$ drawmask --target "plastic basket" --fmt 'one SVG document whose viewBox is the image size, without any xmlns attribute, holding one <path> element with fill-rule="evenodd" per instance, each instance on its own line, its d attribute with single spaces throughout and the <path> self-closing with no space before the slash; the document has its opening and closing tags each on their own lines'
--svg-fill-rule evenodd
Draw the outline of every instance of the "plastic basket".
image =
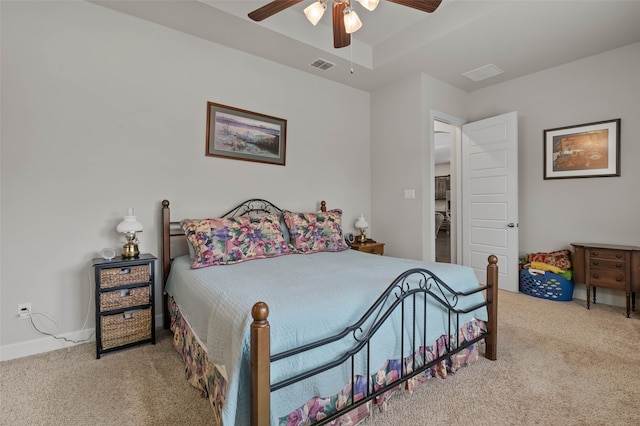
<svg viewBox="0 0 640 426">
<path fill-rule="evenodd" d="M 528 295 L 551 300 L 562 301 L 571 301 L 573 297 L 573 281 L 567 279 L 559 275 L 549 272 L 545 272 L 544 275 L 535 275 L 530 273 L 528 269 L 523 269 L 520 273 L 520 291 Z"/>
</svg>

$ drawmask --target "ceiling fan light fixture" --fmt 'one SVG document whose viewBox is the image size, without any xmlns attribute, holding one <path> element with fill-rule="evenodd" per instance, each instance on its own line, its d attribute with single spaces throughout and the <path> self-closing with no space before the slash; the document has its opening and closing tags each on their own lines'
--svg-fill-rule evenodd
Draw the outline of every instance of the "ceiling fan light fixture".
<svg viewBox="0 0 640 426">
<path fill-rule="evenodd" d="M 376 10 L 380 0 L 311 0 L 311 4 L 303 10 L 307 18 L 315 27 L 321 19 L 327 7 L 327 3 L 330 3 L 331 8 L 334 48 L 341 48 L 351 45 L 351 35 L 362 27 L 362 23 L 353 9 L 353 3 L 356 1 L 369 11 Z M 302 2 L 304 0 L 271 0 L 270 2 L 249 13 L 248 17 L 254 21 L 258 22 L 270 17 L 286 9 Z M 444 0 L 387 0 L 390 2 L 422 11 L 428 13 L 434 12 Z"/>
<path fill-rule="evenodd" d="M 351 34 L 355 32 L 362 27 L 362 23 L 360 19 L 356 13 L 353 9 L 349 7 L 349 8 L 345 9 L 344 15 L 344 19 L 345 29 L 346 33 Z"/>
<path fill-rule="evenodd" d="M 374 11 L 377 7 L 379 3 L 379 0 L 357 0 L 363 7 L 370 11 Z"/>
<path fill-rule="evenodd" d="M 308 20 L 315 26 L 319 22 L 323 15 L 325 11 L 326 7 L 325 3 L 321 1 L 316 1 L 309 6 L 304 9 L 304 12 Z"/>
</svg>

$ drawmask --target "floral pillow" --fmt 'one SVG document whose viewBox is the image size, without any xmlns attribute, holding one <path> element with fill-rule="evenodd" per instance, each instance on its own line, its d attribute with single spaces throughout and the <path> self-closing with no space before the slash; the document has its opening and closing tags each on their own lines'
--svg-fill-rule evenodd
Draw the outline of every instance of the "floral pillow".
<svg viewBox="0 0 640 426">
<path fill-rule="evenodd" d="M 283 236 L 278 215 L 267 215 L 254 218 L 243 216 L 228 218 L 218 218 L 197 220 L 185 219 L 181 224 L 194 253 L 191 267 L 195 269 L 208 266 L 232 264 L 250 260 L 282 255 L 290 253 L 288 245 Z"/>
<path fill-rule="evenodd" d="M 327 212 L 311 213 L 302 213 L 284 212 L 284 219 L 290 235 L 291 243 L 297 252 L 302 253 L 310 253 L 324 251 L 341 251 L 349 248 L 344 243 L 341 226 L 341 220 L 342 210 L 335 209 Z"/>
</svg>

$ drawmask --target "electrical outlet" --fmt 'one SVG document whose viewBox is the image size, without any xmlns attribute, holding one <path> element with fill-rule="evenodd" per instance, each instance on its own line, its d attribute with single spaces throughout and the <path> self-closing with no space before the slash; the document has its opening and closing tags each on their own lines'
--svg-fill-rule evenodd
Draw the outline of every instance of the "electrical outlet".
<svg viewBox="0 0 640 426">
<path fill-rule="evenodd" d="M 19 318 L 23 319 L 28 318 L 28 317 L 31 312 L 31 303 L 21 303 L 23 304 L 18 304 L 17 310 Z"/>
</svg>

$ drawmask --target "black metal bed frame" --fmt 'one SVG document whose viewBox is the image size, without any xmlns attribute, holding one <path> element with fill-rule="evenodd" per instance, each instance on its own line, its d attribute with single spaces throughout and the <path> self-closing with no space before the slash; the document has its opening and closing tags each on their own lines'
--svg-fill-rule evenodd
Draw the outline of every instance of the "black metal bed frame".
<svg viewBox="0 0 640 426">
<path fill-rule="evenodd" d="M 417 375 L 421 374 L 440 362 L 484 339 L 490 334 L 486 330 L 472 340 L 459 342 L 460 314 L 465 314 L 489 305 L 492 302 L 485 301 L 464 309 L 455 308 L 461 298 L 490 289 L 490 286 L 480 286 L 468 292 L 459 292 L 452 289 L 443 281 L 429 270 L 417 268 L 406 271 L 397 277 L 387 289 L 357 322 L 335 335 L 291 350 L 272 355 L 270 359 L 272 363 L 284 359 L 301 354 L 318 347 L 341 340 L 351 334 L 354 341 L 353 347 L 333 360 L 317 367 L 272 384 L 270 388 L 272 392 L 317 375 L 351 361 L 351 388 L 350 403 L 327 417 L 312 424 L 320 426 L 329 423 L 356 408 L 399 386 Z M 404 362 L 400 363 L 401 373 L 398 379 L 373 391 L 373 381 L 370 375 L 371 370 L 370 359 L 370 341 L 384 323 L 397 309 L 401 310 L 401 328 L 405 327 L 406 301 L 412 305 L 409 311 L 412 320 L 411 341 L 412 369 L 408 372 Z M 419 349 L 434 343 L 426 341 L 428 300 L 432 300 L 447 310 L 448 330 L 446 338 L 446 353 L 422 365 L 416 365 L 416 354 Z M 355 356 L 366 349 L 367 395 L 355 402 Z M 422 336 L 416 336 L 416 309 L 422 309 Z M 401 336 L 400 353 L 405 357 L 405 329 L 399 331 Z M 373 318 L 373 322 L 363 331 L 362 326 Z M 455 343 L 450 339 L 455 333 Z M 422 342 L 421 346 L 416 345 L 417 340 Z M 456 318 L 452 327 L 452 317 Z"/>
<path fill-rule="evenodd" d="M 492 333 L 485 329 L 471 341 L 459 342 L 460 315 L 488 306 L 493 303 L 487 296 L 483 302 L 462 310 L 456 307 L 462 298 L 477 293 L 490 290 L 492 285 L 480 286 L 468 292 L 459 292 L 454 290 L 428 269 L 415 268 L 404 272 L 395 279 L 386 290 L 359 320 L 336 335 L 316 341 L 294 349 L 270 355 L 271 363 L 302 354 L 315 348 L 341 340 L 351 335 L 354 342 L 351 348 L 325 364 L 274 383 L 269 384 L 271 393 L 339 366 L 351 361 L 351 392 L 348 404 L 325 418 L 312 424 L 319 426 L 326 424 L 408 381 L 442 361 L 486 338 Z M 370 374 L 370 343 L 375 334 L 396 309 L 400 309 L 401 321 L 400 327 L 404 328 L 407 313 L 412 316 L 411 345 L 412 367 L 409 372 L 405 366 L 404 359 L 400 360 L 401 370 L 399 378 L 373 391 L 373 381 Z M 430 299 L 447 311 L 448 325 L 446 340 L 446 353 L 422 365 L 416 365 L 416 354 L 418 350 L 434 343 L 426 341 L 427 323 L 427 311 Z M 254 217 L 266 214 L 280 214 L 284 211 L 269 201 L 255 198 L 245 201 L 219 217 L 230 217 L 244 215 Z M 366 350 L 367 395 L 355 402 L 355 358 L 362 350 Z M 417 336 L 416 313 L 418 308 L 422 308 L 422 336 Z M 400 353 L 402 357 L 406 356 L 405 345 L 405 330 L 401 329 Z M 417 338 L 421 337 L 422 346 L 416 346 Z M 326 205 L 323 200 L 321 207 L 322 211 L 326 211 Z M 169 202 L 165 200 L 162 207 L 168 208 Z M 455 342 L 450 341 L 455 332 Z M 362 328 L 364 324 L 368 324 L 366 330 Z M 410 310 L 405 306 L 410 303 Z M 169 323 L 165 320 L 165 326 Z"/>
<path fill-rule="evenodd" d="M 255 198 L 247 200 L 220 216 L 221 218 L 240 216 L 258 216 L 262 214 L 279 214 L 283 212 L 283 210 L 267 200 Z"/>
<path fill-rule="evenodd" d="M 315 376 L 351 361 L 351 388 L 350 403 L 327 417 L 313 424 L 319 426 L 326 424 L 408 381 L 412 378 L 423 373 L 442 361 L 484 339 L 490 333 L 486 331 L 470 341 L 460 342 L 458 329 L 461 325 L 458 316 L 474 311 L 491 303 L 486 301 L 465 309 L 456 309 L 457 304 L 463 297 L 487 290 L 491 286 L 480 286 L 468 292 L 457 292 L 429 270 L 417 268 L 406 271 L 397 277 L 362 317 L 355 323 L 336 335 L 319 340 L 297 348 L 271 355 L 269 359 L 272 363 L 302 354 L 318 347 L 341 340 L 351 334 L 354 341 L 353 347 L 333 360 L 310 370 L 269 385 L 272 393 L 278 390 Z M 397 308 L 401 309 L 401 327 L 404 327 L 406 311 L 405 303 L 408 299 L 411 304 L 410 315 L 412 315 L 411 341 L 412 369 L 408 373 L 404 362 L 400 363 L 401 373 L 398 379 L 372 392 L 373 382 L 370 375 L 370 342 L 376 332 Z M 429 297 L 447 311 L 448 329 L 446 339 L 446 353 L 422 365 L 416 365 L 416 354 L 420 347 L 416 345 L 416 318 L 416 308 L 422 306 L 422 347 L 435 343 L 426 341 L 427 325 L 426 321 Z M 263 214 L 279 214 L 284 211 L 265 199 L 250 199 L 231 209 L 220 217 L 230 217 L 243 215 L 256 216 Z M 355 357 L 366 347 L 367 395 L 355 402 Z M 400 330 L 401 341 L 400 354 L 405 354 L 405 330 Z M 361 326 L 373 320 L 366 331 Z M 451 338 L 455 333 L 455 344 L 451 343 Z M 452 326 L 452 316 L 456 316 Z M 395 300 L 389 301 L 395 295 Z M 326 209 L 323 203 L 322 210 Z"/>
</svg>

